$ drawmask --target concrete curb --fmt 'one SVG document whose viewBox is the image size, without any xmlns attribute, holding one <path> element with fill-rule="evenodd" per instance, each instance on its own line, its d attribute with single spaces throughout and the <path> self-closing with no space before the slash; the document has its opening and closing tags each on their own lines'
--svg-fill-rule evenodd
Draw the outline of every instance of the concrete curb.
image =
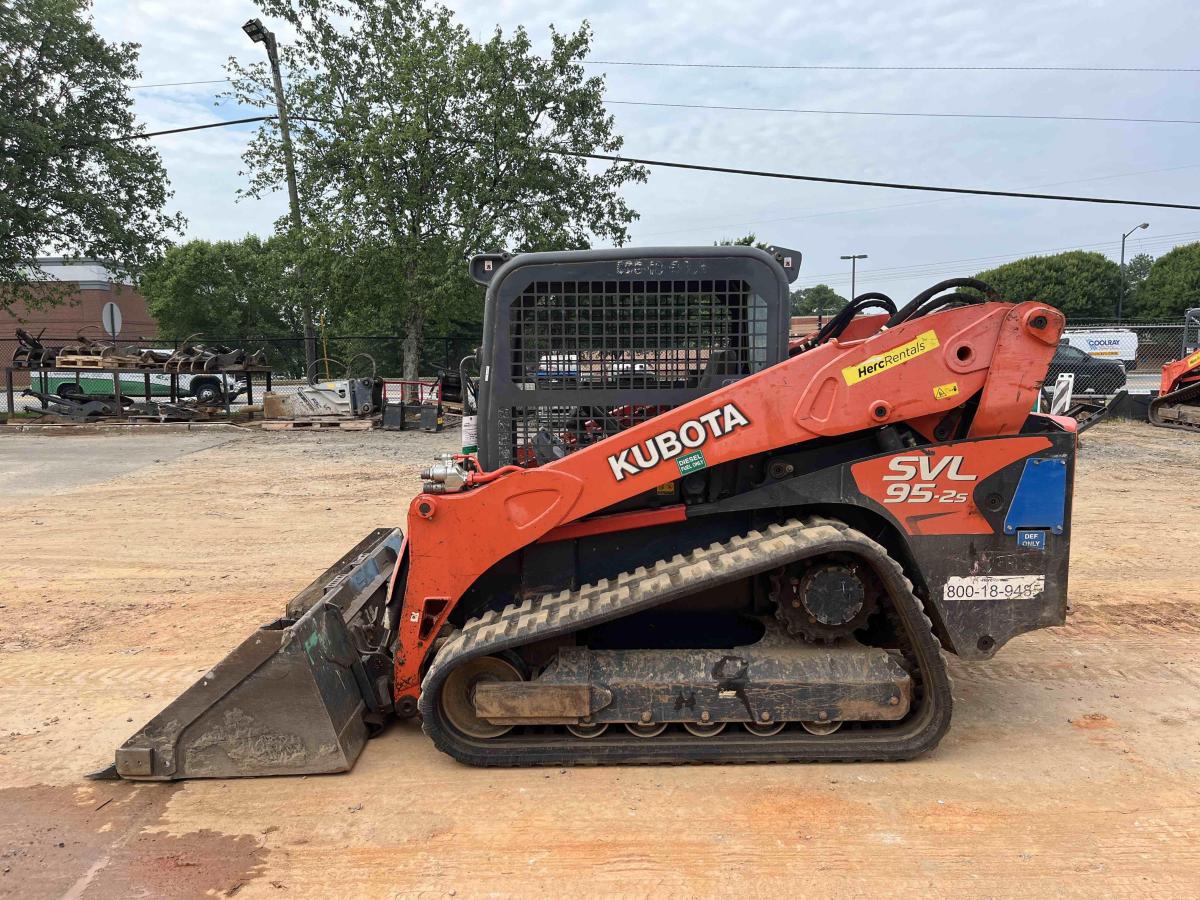
<svg viewBox="0 0 1200 900">
<path fill-rule="evenodd" d="M 159 423 L 53 424 L 25 424 L 11 423 L 0 425 L 0 434 L 13 433 L 55 434 L 64 436 L 86 434 L 145 433 L 154 434 L 217 430 L 233 433 L 246 433 L 248 429 L 229 423 L 220 422 L 212 423 L 184 423 Z"/>
</svg>

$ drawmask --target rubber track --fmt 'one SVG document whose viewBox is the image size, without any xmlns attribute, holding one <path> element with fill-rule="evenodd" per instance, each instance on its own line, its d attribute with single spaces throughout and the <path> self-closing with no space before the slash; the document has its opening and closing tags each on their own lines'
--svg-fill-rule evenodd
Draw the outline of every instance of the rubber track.
<svg viewBox="0 0 1200 900">
<path fill-rule="evenodd" d="M 462 762 L 482 766 L 646 764 L 887 760 L 909 759 L 934 748 L 949 725 L 952 703 L 949 676 L 931 625 L 902 570 L 881 545 L 839 521 L 813 517 L 774 525 L 681 555 L 570 591 L 533 598 L 472 620 L 440 649 L 423 681 L 419 705 L 424 729 L 438 748 Z M 923 689 L 918 707 L 903 722 L 893 726 L 847 730 L 826 736 L 814 736 L 793 727 L 771 737 L 755 736 L 737 727 L 712 738 L 699 738 L 682 731 L 645 739 L 620 732 L 586 740 L 561 732 L 519 732 L 488 740 L 469 738 L 452 729 L 443 719 L 437 697 L 450 670 L 472 659 L 559 636 L 647 609 L 713 586 L 746 578 L 803 558 L 827 552 L 853 552 L 873 563 L 903 623 L 920 669 Z"/>
<path fill-rule="evenodd" d="M 1200 425 L 1180 422 L 1163 418 L 1158 411 L 1165 406 L 1173 406 L 1194 399 L 1200 400 L 1200 382 L 1196 383 L 1161 396 L 1152 401 L 1148 410 L 1149 422 L 1157 426 L 1192 432 L 1200 430 Z"/>
</svg>

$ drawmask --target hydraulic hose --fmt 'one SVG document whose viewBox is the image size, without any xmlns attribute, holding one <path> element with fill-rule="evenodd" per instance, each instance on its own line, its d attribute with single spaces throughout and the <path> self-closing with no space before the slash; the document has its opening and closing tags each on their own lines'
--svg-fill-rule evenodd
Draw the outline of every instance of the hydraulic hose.
<svg viewBox="0 0 1200 900">
<path fill-rule="evenodd" d="M 998 294 L 992 286 L 975 278 L 952 278 L 938 283 L 916 295 L 912 300 L 892 316 L 885 327 L 891 328 L 924 313 L 922 309 L 937 295 L 952 288 L 969 288 L 982 292 L 985 297 L 977 297 L 967 294 L 955 294 L 956 297 L 964 302 L 979 303 L 998 299 Z"/>
<path fill-rule="evenodd" d="M 877 292 L 867 292 L 855 298 L 836 314 L 809 340 L 798 346 L 789 355 L 794 356 L 811 349 L 841 335 L 856 315 L 869 309 L 879 308 L 892 315 L 896 312 L 895 304 L 887 295 Z"/>
<path fill-rule="evenodd" d="M 855 298 L 825 324 L 816 336 L 815 343 L 820 344 L 840 336 L 855 316 L 869 309 L 879 308 L 890 314 L 895 314 L 896 308 L 894 301 L 885 294 L 878 292 L 866 292 Z"/>
</svg>

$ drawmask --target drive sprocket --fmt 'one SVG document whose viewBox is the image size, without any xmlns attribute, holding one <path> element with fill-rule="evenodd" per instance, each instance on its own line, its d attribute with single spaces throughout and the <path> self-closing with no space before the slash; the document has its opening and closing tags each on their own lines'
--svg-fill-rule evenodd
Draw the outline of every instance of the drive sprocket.
<svg viewBox="0 0 1200 900">
<path fill-rule="evenodd" d="M 856 561 L 822 558 L 803 561 L 780 568 L 770 574 L 770 598 L 775 604 L 775 615 L 789 633 L 811 642 L 832 643 L 865 626 L 869 618 L 876 610 L 880 588 L 867 570 Z"/>
</svg>

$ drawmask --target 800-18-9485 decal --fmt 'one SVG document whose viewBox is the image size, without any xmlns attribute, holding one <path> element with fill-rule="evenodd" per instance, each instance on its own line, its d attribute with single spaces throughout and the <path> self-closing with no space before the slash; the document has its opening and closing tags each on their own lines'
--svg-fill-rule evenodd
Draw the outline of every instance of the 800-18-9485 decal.
<svg viewBox="0 0 1200 900">
<path fill-rule="evenodd" d="M 945 600 L 1015 600 L 1032 599 L 1041 594 L 1045 586 L 1045 575 L 1000 575 L 952 576 L 947 579 L 943 590 Z"/>
</svg>

